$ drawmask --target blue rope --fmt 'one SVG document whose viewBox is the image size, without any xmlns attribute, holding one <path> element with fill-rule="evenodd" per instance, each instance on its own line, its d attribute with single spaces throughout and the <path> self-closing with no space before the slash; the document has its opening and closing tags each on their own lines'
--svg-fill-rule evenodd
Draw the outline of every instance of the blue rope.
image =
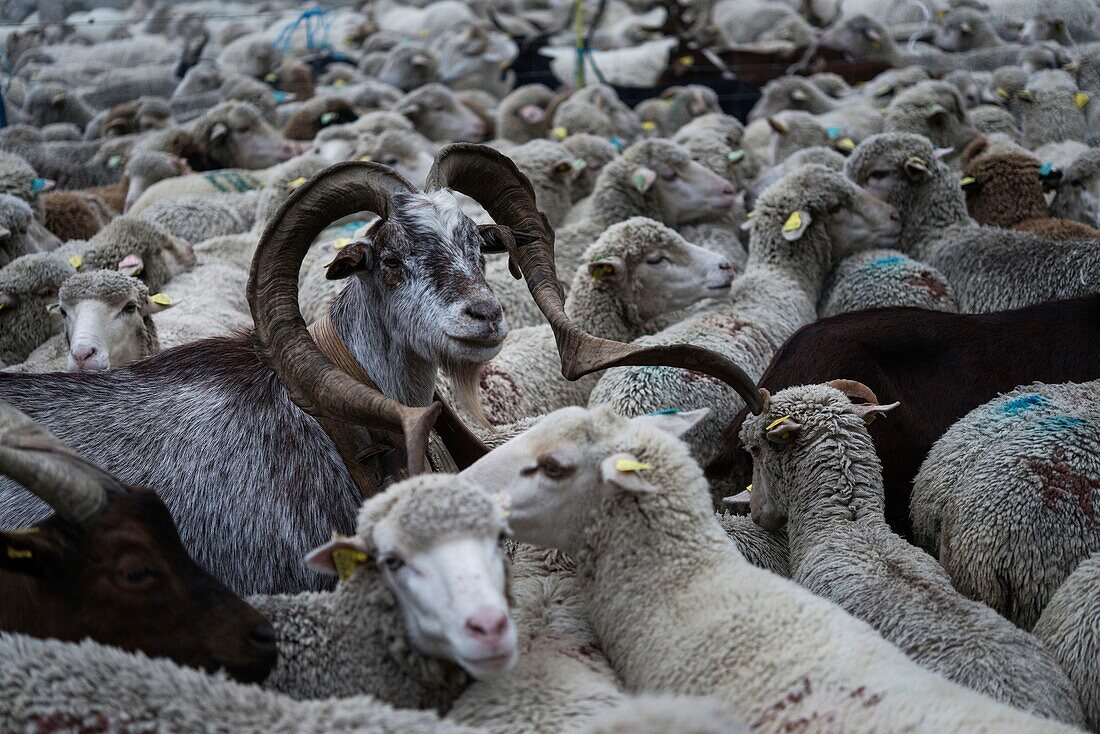
<svg viewBox="0 0 1100 734">
<path fill-rule="evenodd" d="M 289 23 L 278 35 L 272 45 L 280 48 L 284 51 L 288 51 L 294 34 L 304 21 L 307 49 L 311 52 L 332 49 L 331 45 L 328 40 L 332 19 L 328 14 L 328 9 L 323 9 L 315 6 L 302 12 L 297 18 Z M 320 36 L 319 41 L 315 36 L 315 32 Z"/>
</svg>

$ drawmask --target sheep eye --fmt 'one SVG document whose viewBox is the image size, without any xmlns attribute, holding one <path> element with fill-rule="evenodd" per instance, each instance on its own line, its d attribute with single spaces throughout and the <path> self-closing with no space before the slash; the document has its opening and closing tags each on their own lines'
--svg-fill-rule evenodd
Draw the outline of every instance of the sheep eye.
<svg viewBox="0 0 1100 734">
<path fill-rule="evenodd" d="M 563 478 L 571 474 L 574 470 L 570 467 L 564 466 L 555 459 L 548 457 L 540 460 L 538 468 L 546 477 L 555 480 Z"/>
<path fill-rule="evenodd" d="M 123 313 L 128 314 L 135 314 L 138 310 L 138 304 L 130 301 L 123 309 Z"/>
<path fill-rule="evenodd" d="M 1084 184 L 1082 180 L 1075 180 L 1071 182 L 1071 185 L 1078 188 L 1083 188 Z"/>
<path fill-rule="evenodd" d="M 54 288 L 47 286 L 36 292 L 39 297 L 51 298 L 56 296 L 57 292 Z"/>
<path fill-rule="evenodd" d="M 828 208 L 827 212 L 830 214 L 837 214 L 842 208 L 842 206 L 839 202 Z"/>
<path fill-rule="evenodd" d="M 668 181 L 672 181 L 678 178 L 679 174 L 674 170 L 672 170 L 662 174 L 662 179 Z"/>
<path fill-rule="evenodd" d="M 385 165 L 390 166 L 396 165 L 399 161 L 396 157 L 392 156 L 388 156 L 383 158 L 381 162 Z"/>
<path fill-rule="evenodd" d="M 655 265 L 666 262 L 671 262 L 669 258 L 662 253 L 657 253 L 653 255 L 646 259 L 647 264 Z"/>
<path fill-rule="evenodd" d="M 392 572 L 396 572 L 404 566 L 404 562 L 399 558 L 392 555 L 388 555 L 382 559 L 382 562 L 385 567 Z"/>
<path fill-rule="evenodd" d="M 878 181 L 886 178 L 890 175 L 889 171 L 880 170 L 877 170 L 870 172 L 869 177 L 872 180 Z"/>
</svg>

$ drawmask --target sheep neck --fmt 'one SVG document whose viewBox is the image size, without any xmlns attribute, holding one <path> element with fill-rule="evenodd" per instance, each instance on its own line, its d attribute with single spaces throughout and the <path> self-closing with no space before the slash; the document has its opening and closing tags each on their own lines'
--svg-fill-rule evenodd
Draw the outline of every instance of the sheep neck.
<svg viewBox="0 0 1100 734">
<path fill-rule="evenodd" d="M 341 339 L 383 394 L 408 406 L 428 406 L 433 399 L 438 365 L 422 358 L 407 344 L 395 339 L 391 325 L 387 321 L 386 311 L 368 291 L 367 286 L 358 278 L 352 278 L 334 299 L 329 312 L 334 326 Z"/>
<path fill-rule="evenodd" d="M 936 179 L 906 197 L 905 201 L 892 202 L 902 213 L 902 229 L 897 248 L 920 259 L 925 259 L 935 242 L 949 236 L 948 230 L 961 226 L 974 226 L 966 208 L 965 200 L 957 182 L 944 172 Z"/>
<path fill-rule="evenodd" d="M 635 165 L 620 160 L 612 162 L 602 174 L 592 195 L 592 207 L 589 221 L 603 229 L 635 216 L 645 216 L 664 223 L 663 212 L 655 200 L 655 193 L 642 194 L 635 190 L 630 182 L 630 171 Z"/>
<path fill-rule="evenodd" d="M 574 279 L 573 286 L 565 302 L 566 313 L 580 329 L 588 333 L 601 338 L 629 342 L 641 335 L 636 308 L 625 302 L 620 291 L 612 286 L 601 284 L 593 278 L 582 268 Z"/>
<path fill-rule="evenodd" d="M 842 533 L 854 526 L 885 526 L 885 508 L 881 466 L 869 437 L 865 432 L 845 431 L 834 424 L 828 433 L 799 451 L 802 457 L 792 457 L 797 463 L 797 470 L 784 473 L 785 492 L 788 499 L 788 519 L 787 528 L 792 570 L 799 568 L 815 545 L 837 533 Z"/>
</svg>

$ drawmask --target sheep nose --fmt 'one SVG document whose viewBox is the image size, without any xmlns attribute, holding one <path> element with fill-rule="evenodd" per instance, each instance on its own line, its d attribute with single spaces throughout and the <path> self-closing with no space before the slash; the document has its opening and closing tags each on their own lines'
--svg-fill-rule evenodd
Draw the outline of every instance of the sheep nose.
<svg viewBox="0 0 1100 734">
<path fill-rule="evenodd" d="M 896 210 L 890 211 L 890 219 L 892 223 L 896 224 L 900 224 L 900 213 Z"/>
<path fill-rule="evenodd" d="M 731 184 L 726 184 L 721 191 L 725 195 L 733 195 L 735 192 L 735 187 Z"/>
<path fill-rule="evenodd" d="M 487 322 L 489 323 L 497 321 L 502 315 L 502 308 L 498 301 L 486 299 L 485 300 L 475 301 L 467 304 L 464 311 L 466 316 L 476 321 Z"/>
<path fill-rule="evenodd" d="M 486 642 L 498 642 L 507 630 L 509 625 L 509 617 L 504 613 L 495 609 L 484 607 L 466 620 L 465 629 L 470 636 Z"/>
<path fill-rule="evenodd" d="M 734 267 L 732 263 L 727 260 L 722 260 L 718 265 L 719 270 L 726 271 L 732 271 Z"/>
<path fill-rule="evenodd" d="M 257 651 L 266 654 L 275 651 L 277 644 L 277 637 L 274 629 L 269 623 L 252 628 L 247 634 L 247 640 Z"/>
<path fill-rule="evenodd" d="M 97 347 L 89 345 L 80 345 L 74 347 L 71 351 L 71 356 L 78 366 L 83 369 L 86 363 L 97 354 Z"/>
</svg>

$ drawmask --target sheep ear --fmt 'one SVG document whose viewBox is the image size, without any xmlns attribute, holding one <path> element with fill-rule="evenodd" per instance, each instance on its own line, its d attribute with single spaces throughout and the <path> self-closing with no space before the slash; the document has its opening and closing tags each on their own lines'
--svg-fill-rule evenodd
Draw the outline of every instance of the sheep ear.
<svg viewBox="0 0 1100 734">
<path fill-rule="evenodd" d="M 626 453 L 618 453 L 605 458 L 600 465 L 601 480 L 606 484 L 625 492 L 636 493 L 653 493 L 658 491 L 657 487 L 648 481 L 645 474 L 652 470 L 653 466 L 640 461 L 633 455 Z"/>
<path fill-rule="evenodd" d="M 407 104 L 396 110 L 400 114 L 404 116 L 414 123 L 421 113 L 421 108 L 419 104 L 411 103 L 412 104 Z"/>
<path fill-rule="evenodd" d="M 158 293 L 149 297 L 147 302 L 141 311 L 141 315 L 144 317 L 159 313 L 174 306 L 177 302 L 172 300 L 169 296 L 163 293 Z"/>
<path fill-rule="evenodd" d="M 926 162 L 922 159 L 914 156 L 906 160 L 903 166 L 904 171 L 909 179 L 914 182 L 922 182 L 931 178 L 931 173 Z"/>
<path fill-rule="evenodd" d="M 526 105 L 519 110 L 519 116 L 525 121 L 532 124 L 538 123 L 544 121 L 546 111 L 536 105 Z"/>
<path fill-rule="evenodd" d="M 1044 192 L 1049 192 L 1055 190 L 1061 182 L 1063 175 L 1062 170 L 1053 167 L 1052 163 L 1048 162 L 1043 164 L 1040 168 L 1040 182 Z"/>
<path fill-rule="evenodd" d="M 960 25 L 960 29 L 964 34 L 970 34 L 974 31 L 972 26 L 969 22 L 965 22 Z"/>
<path fill-rule="evenodd" d="M 852 408 L 855 413 L 860 416 L 866 425 L 870 424 L 880 415 L 882 415 L 900 406 L 900 402 L 893 402 L 895 403 L 885 405 L 873 404 L 853 404 Z"/>
<path fill-rule="evenodd" d="M 791 443 L 800 433 L 803 425 L 795 421 L 789 416 L 784 416 L 768 424 L 766 431 L 766 438 L 773 443 L 786 444 Z"/>
<path fill-rule="evenodd" d="M 353 242 L 338 251 L 333 260 L 326 265 L 326 280 L 337 280 L 346 278 L 357 272 L 370 271 L 373 266 L 374 254 L 371 240 L 360 239 Z"/>
<path fill-rule="evenodd" d="M 133 277 L 140 275 L 144 268 L 144 262 L 142 257 L 131 252 L 118 262 L 117 267 L 118 271 L 126 275 Z"/>
<path fill-rule="evenodd" d="M 807 210 L 796 210 L 789 215 L 782 227 L 782 235 L 785 240 L 791 242 L 798 240 L 802 237 L 812 222 L 812 216 Z"/>
<path fill-rule="evenodd" d="M 225 123 L 219 122 L 212 126 L 208 134 L 208 142 L 218 142 L 227 137 L 229 132 L 228 126 Z"/>
<path fill-rule="evenodd" d="M 334 534 L 333 539 L 311 551 L 304 559 L 307 567 L 316 572 L 328 575 L 337 575 L 343 580 L 348 579 L 357 566 L 367 561 L 369 557 L 369 549 L 363 539 L 358 536 L 341 536 Z"/>
<path fill-rule="evenodd" d="M 936 102 L 925 109 L 925 118 L 931 123 L 938 125 L 942 125 L 948 118 L 948 111 Z"/>
<path fill-rule="evenodd" d="M 881 36 L 876 29 L 869 27 L 865 27 L 863 30 L 864 36 L 873 44 L 880 44 L 882 40 Z"/>
<path fill-rule="evenodd" d="M 786 135 L 789 131 L 789 126 L 774 118 L 769 117 L 767 120 L 768 124 L 774 132 L 780 135 Z"/>
<path fill-rule="evenodd" d="M 625 263 L 620 257 L 605 257 L 587 264 L 587 270 L 590 276 L 597 281 L 621 284 L 625 279 Z"/>
<path fill-rule="evenodd" d="M 636 417 L 631 420 L 632 423 L 654 427 L 671 434 L 679 438 L 685 435 L 705 418 L 710 412 L 710 408 L 702 408 L 690 411 L 680 411 L 676 409 L 668 409 Z"/>
<path fill-rule="evenodd" d="M 791 92 L 790 96 L 792 100 L 799 101 L 807 101 L 808 96 L 804 90 L 800 89 L 796 89 Z"/>
<path fill-rule="evenodd" d="M 632 175 L 632 183 L 637 191 L 644 194 L 651 188 L 657 177 L 656 172 L 649 168 L 642 166 L 638 166 L 634 171 Z"/>
</svg>

